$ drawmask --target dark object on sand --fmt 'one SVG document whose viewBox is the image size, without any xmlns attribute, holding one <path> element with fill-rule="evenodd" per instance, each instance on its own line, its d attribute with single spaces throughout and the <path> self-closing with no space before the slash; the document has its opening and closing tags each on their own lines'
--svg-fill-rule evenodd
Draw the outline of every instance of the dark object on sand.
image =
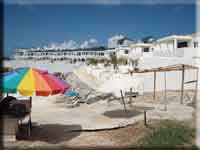
<svg viewBox="0 0 200 150">
<path fill-rule="evenodd" d="M 14 97 L 10 96 L 7 97 L 5 97 L 0 104 L 0 114 L 3 115 L 11 115 L 9 116 L 20 118 L 25 117 L 26 113 L 26 105 L 21 103 L 19 103 L 21 102 Z"/>
</svg>

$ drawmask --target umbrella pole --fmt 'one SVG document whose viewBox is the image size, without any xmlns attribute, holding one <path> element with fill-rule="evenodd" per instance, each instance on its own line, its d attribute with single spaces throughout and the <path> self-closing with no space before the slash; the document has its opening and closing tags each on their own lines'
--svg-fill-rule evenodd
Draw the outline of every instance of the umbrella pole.
<svg viewBox="0 0 200 150">
<path fill-rule="evenodd" d="M 31 118 L 31 114 L 32 102 L 32 97 L 30 97 L 30 111 L 28 125 L 28 136 L 32 135 L 31 134 L 32 124 Z"/>
<path fill-rule="evenodd" d="M 127 114 L 127 111 L 124 99 L 123 94 L 121 89 L 120 91 L 121 95 L 123 104 L 124 105 L 124 109 Z"/>
</svg>

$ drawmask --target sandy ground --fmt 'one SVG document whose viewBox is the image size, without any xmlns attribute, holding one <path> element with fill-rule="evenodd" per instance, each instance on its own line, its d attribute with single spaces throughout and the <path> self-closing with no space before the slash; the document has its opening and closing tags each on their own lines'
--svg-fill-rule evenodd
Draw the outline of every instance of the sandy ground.
<svg viewBox="0 0 200 150">
<path fill-rule="evenodd" d="M 109 102 L 101 101 L 90 105 L 84 104 L 79 107 L 70 109 L 65 107 L 65 103 L 59 103 L 55 99 L 56 97 L 43 98 L 39 97 L 34 97 L 33 100 L 32 119 L 33 123 L 33 127 L 30 138 L 27 135 L 27 129 L 24 125 L 20 130 L 17 142 L 11 143 L 5 143 L 5 146 L 21 148 L 45 147 L 64 146 L 127 146 L 134 145 L 137 141 L 148 129 L 143 126 L 144 110 L 147 110 L 147 119 L 149 124 L 156 119 L 190 120 L 194 119 L 194 109 L 188 105 L 179 105 L 179 96 L 177 92 L 168 91 L 167 109 L 166 111 L 163 110 L 164 104 L 162 99 L 163 93 L 158 93 L 156 101 L 152 99 L 152 94 L 148 93 L 143 97 L 139 97 L 133 100 L 132 104 L 127 104 L 128 114 L 125 113 L 123 109 L 123 105 L 116 101 Z M 191 96 L 192 92 L 187 93 Z"/>
</svg>

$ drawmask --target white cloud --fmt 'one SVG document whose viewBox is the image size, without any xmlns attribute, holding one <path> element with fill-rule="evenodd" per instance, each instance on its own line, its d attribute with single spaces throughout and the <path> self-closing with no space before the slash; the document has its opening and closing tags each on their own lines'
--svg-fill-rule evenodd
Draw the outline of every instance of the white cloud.
<svg viewBox="0 0 200 150">
<path fill-rule="evenodd" d="M 71 40 L 67 41 L 68 42 L 64 41 L 63 43 L 51 43 L 47 48 L 46 46 L 43 48 L 50 49 L 75 49 L 79 48 L 79 46 L 75 41 Z"/>
<path fill-rule="evenodd" d="M 80 46 L 80 48 L 89 48 L 98 46 L 99 44 L 97 40 L 93 38 L 92 38 L 88 40 L 83 42 Z"/>
<path fill-rule="evenodd" d="M 58 44 L 56 43 L 51 43 L 51 44 L 46 47 L 46 48 L 51 49 L 58 49 Z"/>
<path fill-rule="evenodd" d="M 93 38 L 90 39 L 85 41 L 81 44 L 81 45 L 77 43 L 77 42 L 73 40 L 65 41 L 61 43 L 52 43 L 47 46 L 42 47 L 45 49 L 57 49 L 55 50 L 62 49 L 69 49 L 69 50 L 81 48 L 90 48 L 95 47 L 99 45 L 97 40 Z"/>
<path fill-rule="evenodd" d="M 64 41 L 63 46 L 64 48 L 69 49 L 76 49 L 80 47 L 78 43 L 76 41 L 70 40 L 66 43 Z"/>
<path fill-rule="evenodd" d="M 125 37 L 121 34 L 117 34 L 119 35 L 115 35 L 108 39 L 108 41 L 112 41 L 122 39 Z"/>
</svg>

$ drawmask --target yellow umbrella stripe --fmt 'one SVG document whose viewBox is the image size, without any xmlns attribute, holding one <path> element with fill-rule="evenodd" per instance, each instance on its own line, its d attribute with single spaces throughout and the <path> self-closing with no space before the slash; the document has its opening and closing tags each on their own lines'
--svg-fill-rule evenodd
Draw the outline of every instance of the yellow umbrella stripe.
<svg viewBox="0 0 200 150">
<path fill-rule="evenodd" d="M 27 96 L 31 96 L 33 93 L 34 91 L 35 93 L 35 81 L 33 73 L 33 71 L 34 70 L 30 69 L 27 74 L 26 74 L 24 78 L 21 82 L 18 87 L 18 90 L 21 95 Z"/>
</svg>

